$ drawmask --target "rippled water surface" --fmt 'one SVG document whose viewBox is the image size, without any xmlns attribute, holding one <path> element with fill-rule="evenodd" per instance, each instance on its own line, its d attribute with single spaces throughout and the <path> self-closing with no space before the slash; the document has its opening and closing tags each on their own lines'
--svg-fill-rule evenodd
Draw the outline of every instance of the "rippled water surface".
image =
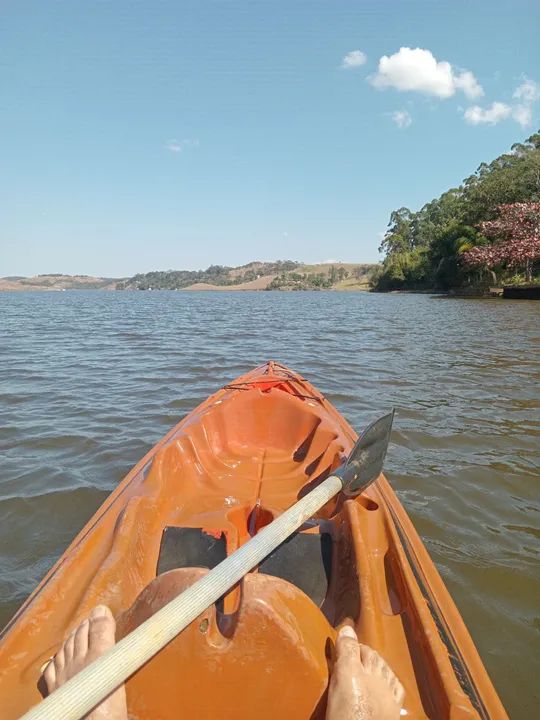
<svg viewBox="0 0 540 720">
<path fill-rule="evenodd" d="M 533 718 L 540 670 L 540 605 L 539 378 L 540 303 L 436 298 L 419 295 L 375 295 L 363 293 L 153 293 L 55 292 L 51 293 L 0 293 L 0 627 L 6 622 L 80 528 L 136 461 L 180 418 L 217 388 L 266 359 L 274 358 L 299 371 L 320 388 L 357 429 L 393 405 L 398 412 L 386 471 L 451 591 L 512 718 Z"/>
</svg>

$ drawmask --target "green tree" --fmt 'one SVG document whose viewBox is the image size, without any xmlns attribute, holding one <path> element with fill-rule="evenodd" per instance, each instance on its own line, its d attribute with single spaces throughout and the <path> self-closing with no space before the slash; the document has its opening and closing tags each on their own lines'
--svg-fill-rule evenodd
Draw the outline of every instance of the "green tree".
<svg viewBox="0 0 540 720">
<path fill-rule="evenodd" d="M 469 279 L 471 273 L 461 261 L 462 254 L 487 242 L 479 229 L 481 223 L 495 219 L 498 205 L 540 201 L 540 133 L 535 133 L 523 143 L 515 144 L 509 153 L 505 153 L 488 164 L 483 162 L 473 175 L 465 179 L 459 187 L 450 189 L 415 212 L 403 207 L 391 213 L 387 231 L 379 249 L 385 256 L 382 267 L 372 280 L 375 290 L 384 290 L 426 287 L 439 287 L 445 289 L 459 286 Z"/>
</svg>

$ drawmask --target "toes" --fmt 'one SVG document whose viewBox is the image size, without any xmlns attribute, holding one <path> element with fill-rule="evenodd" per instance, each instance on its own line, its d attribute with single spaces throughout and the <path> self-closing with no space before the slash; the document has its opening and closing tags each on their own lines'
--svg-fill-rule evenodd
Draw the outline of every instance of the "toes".
<svg viewBox="0 0 540 720">
<path fill-rule="evenodd" d="M 351 660 L 360 661 L 362 667 L 366 674 L 383 679 L 385 684 L 388 689 L 387 694 L 391 693 L 393 699 L 399 707 L 402 707 L 405 693 L 404 689 L 388 664 L 380 654 L 372 648 L 357 641 L 356 636 L 352 628 L 344 628 L 340 631 L 336 644 L 337 656 L 338 660 L 337 665 L 338 669 L 340 658 L 347 657 L 347 663 L 341 664 L 351 671 Z M 384 686 L 379 687 L 384 691 Z"/>
<path fill-rule="evenodd" d="M 345 683 L 347 685 L 352 681 L 353 677 L 361 671 L 360 652 L 358 640 L 355 632 L 352 627 L 346 626 L 339 631 L 336 641 L 336 658 L 331 677 L 332 684 L 337 685 Z"/>
<path fill-rule="evenodd" d="M 105 605 L 98 605 L 93 608 L 90 614 L 89 619 L 104 618 L 108 618 L 114 622 L 114 619 L 112 613 L 109 608 Z"/>
<path fill-rule="evenodd" d="M 373 670 L 378 653 L 368 646 L 363 644 L 359 644 L 360 653 L 360 657 L 362 664 L 366 670 Z"/>
<path fill-rule="evenodd" d="M 377 675 L 384 676 L 384 669 L 388 667 L 386 661 L 381 657 L 379 653 L 375 653 L 374 664 L 374 670 Z"/>
<path fill-rule="evenodd" d="M 55 660 L 51 659 L 47 664 L 42 674 L 44 680 L 46 685 L 47 691 L 49 693 L 53 692 L 56 688 L 56 675 Z"/>
<path fill-rule="evenodd" d="M 63 647 L 64 651 L 65 661 L 66 664 L 70 664 L 73 658 L 74 647 L 76 630 L 71 632 L 68 638 L 65 642 Z"/>
<path fill-rule="evenodd" d="M 361 644 L 360 647 L 361 661 L 367 671 L 368 669 L 371 673 L 383 676 L 385 679 L 389 679 L 391 673 L 393 674 L 390 668 L 384 659 L 376 650 L 365 645 Z"/>
<path fill-rule="evenodd" d="M 88 653 L 88 641 L 90 621 L 87 619 L 80 624 L 75 633 L 74 638 L 74 657 L 78 658 L 82 658 Z"/>
<path fill-rule="evenodd" d="M 45 669 L 43 675 L 49 692 L 58 687 L 65 681 L 66 664 L 65 649 L 65 645 L 62 645 Z M 51 684 L 49 687 L 49 680 Z"/>
<path fill-rule="evenodd" d="M 64 646 L 62 646 L 53 658 L 52 663 L 54 663 L 56 675 L 58 676 L 63 670 L 65 666 L 65 661 Z"/>
<path fill-rule="evenodd" d="M 88 640 L 88 647 L 91 652 L 100 654 L 111 648 L 115 643 L 115 633 L 116 627 L 114 618 L 108 607 L 101 605 L 93 609 L 89 617 Z"/>
<path fill-rule="evenodd" d="M 404 689 L 400 682 L 395 677 L 395 682 L 394 682 L 392 690 L 394 698 L 397 704 L 401 706 L 403 704 L 405 693 Z"/>
<path fill-rule="evenodd" d="M 357 663 L 360 659 L 360 648 L 357 636 L 353 628 L 349 626 L 344 626 L 339 632 L 336 641 L 336 661 L 338 665 L 342 663 L 344 664 Z"/>
<path fill-rule="evenodd" d="M 366 645 L 360 644 L 360 653 L 362 664 L 367 671 L 374 675 L 379 675 L 384 678 L 394 693 L 398 693 L 403 700 L 404 691 L 398 679 L 388 664 L 378 652 Z"/>
</svg>

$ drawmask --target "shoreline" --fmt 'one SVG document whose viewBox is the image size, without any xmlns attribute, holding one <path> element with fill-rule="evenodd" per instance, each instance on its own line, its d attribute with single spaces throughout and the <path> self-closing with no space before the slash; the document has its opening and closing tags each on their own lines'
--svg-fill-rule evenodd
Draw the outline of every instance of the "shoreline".
<svg viewBox="0 0 540 720">
<path fill-rule="evenodd" d="M 270 289 L 266 288 L 242 287 L 235 285 L 217 285 L 210 287 L 161 288 L 150 288 L 146 290 L 140 290 L 136 288 L 127 288 L 124 290 L 118 290 L 115 288 L 68 288 L 32 287 L 18 287 L 14 288 L 4 287 L 0 287 L 0 293 L 41 292 L 53 293 L 56 292 L 91 292 L 124 293 L 169 292 L 247 292 L 270 292 L 291 293 L 314 292 L 339 292 L 343 293 L 360 292 L 373 292 L 369 288 L 360 286 L 358 287 L 336 288 L 274 288 Z M 378 293 L 381 295 L 389 293 Z"/>
<path fill-rule="evenodd" d="M 509 285 L 511 286 L 493 287 L 484 289 L 470 290 L 466 288 L 455 288 L 447 290 L 433 289 L 409 289 L 385 291 L 372 290 L 371 292 L 378 294 L 418 294 L 442 296 L 451 298 L 490 299 L 535 300 L 540 300 L 540 285 Z"/>
<path fill-rule="evenodd" d="M 153 290 L 195 291 L 296 290 L 369 290 L 369 280 L 376 266 L 372 263 L 321 263 L 312 265 L 289 260 L 283 261 L 279 260 L 274 262 L 254 261 L 245 265 L 236 267 L 213 265 L 205 270 L 162 270 L 139 273 L 129 277 L 107 277 L 78 274 L 72 275 L 58 273 L 40 274 L 29 277 L 18 275 L 0 277 L 0 291 L 36 291 L 93 290 Z"/>
</svg>

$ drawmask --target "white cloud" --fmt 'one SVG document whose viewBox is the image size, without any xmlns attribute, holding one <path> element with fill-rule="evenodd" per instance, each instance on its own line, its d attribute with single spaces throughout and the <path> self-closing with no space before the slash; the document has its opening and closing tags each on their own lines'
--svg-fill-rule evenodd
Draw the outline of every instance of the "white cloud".
<svg viewBox="0 0 540 720">
<path fill-rule="evenodd" d="M 412 118 L 409 112 L 405 110 L 397 110 L 399 111 L 394 111 L 391 115 L 393 122 L 400 128 L 406 128 L 410 126 L 412 122 Z"/>
<path fill-rule="evenodd" d="M 532 124 L 532 109 L 530 105 L 516 105 L 512 111 L 512 116 L 522 127 L 526 127 Z"/>
<path fill-rule="evenodd" d="M 524 128 L 532 124 L 533 118 L 533 104 L 540 100 L 540 84 L 531 79 L 524 76 L 523 81 L 515 90 L 512 97 L 519 102 L 512 105 L 500 102 L 493 102 L 491 107 L 484 109 L 477 105 L 469 108 L 465 111 L 464 118 L 468 123 L 473 125 L 486 124 L 494 125 L 501 121 L 511 117 L 522 127 Z"/>
<path fill-rule="evenodd" d="M 166 146 L 171 152 L 178 153 L 182 152 L 183 147 L 182 146 L 180 142 L 174 139 L 168 142 Z"/>
<path fill-rule="evenodd" d="M 379 61 L 378 70 L 376 74 L 370 78 L 370 82 L 376 87 L 382 89 L 391 87 L 401 91 L 414 91 L 443 98 L 451 97 L 460 89 L 468 98 L 475 98 L 483 95 L 483 90 L 472 73 L 466 70 L 456 72 L 450 63 L 446 61 L 438 61 L 429 50 L 418 48 L 401 47 L 399 51 L 390 56 L 382 56 Z"/>
<path fill-rule="evenodd" d="M 513 98 L 517 99 L 526 104 L 531 104 L 539 100 L 540 100 L 540 84 L 529 78 L 524 77 L 522 84 L 517 87 L 513 94 Z"/>
<path fill-rule="evenodd" d="M 367 62 L 367 55 L 360 50 L 353 50 L 345 55 L 342 60 L 341 68 L 346 69 L 350 69 L 362 66 Z"/>
<path fill-rule="evenodd" d="M 471 71 L 463 71 L 454 77 L 454 81 L 456 88 L 462 90 L 468 98 L 473 99 L 483 96 L 484 92 L 482 88 Z"/>
<path fill-rule="evenodd" d="M 513 98 L 519 101 L 513 108 L 512 112 L 512 116 L 517 123 L 523 128 L 532 124 L 533 116 L 532 106 L 540 100 L 540 84 L 524 75 L 523 81 L 516 89 L 513 94 Z"/>
<path fill-rule="evenodd" d="M 493 102 L 489 108 L 484 109 L 477 105 L 469 108 L 465 111 L 464 115 L 465 121 L 472 125 L 487 124 L 494 125 L 507 118 L 512 114 L 512 108 L 508 105 L 501 102 Z"/>
<path fill-rule="evenodd" d="M 166 148 L 170 151 L 174 153 L 180 153 L 184 151 L 184 149 L 192 147 L 197 147 L 199 144 L 199 140 L 195 139 L 186 138 L 181 140 L 173 139 L 169 140 L 166 145 Z"/>
</svg>

